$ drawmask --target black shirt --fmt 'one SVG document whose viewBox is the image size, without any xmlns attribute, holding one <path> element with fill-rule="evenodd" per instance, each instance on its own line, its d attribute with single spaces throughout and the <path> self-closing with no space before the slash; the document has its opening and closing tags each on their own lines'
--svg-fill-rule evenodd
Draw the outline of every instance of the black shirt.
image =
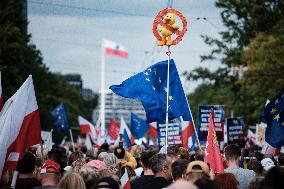
<svg viewBox="0 0 284 189">
<path fill-rule="evenodd" d="M 161 189 L 166 187 L 171 184 L 171 182 L 167 180 L 163 177 L 155 177 L 150 183 L 145 186 L 141 186 L 141 188 L 139 189 Z"/>
<path fill-rule="evenodd" d="M 148 184 L 154 179 L 154 175 L 144 175 L 131 181 L 131 189 L 138 189 L 146 185 L 147 184 Z"/>
<path fill-rule="evenodd" d="M 41 184 L 36 178 L 30 177 L 32 178 L 19 178 L 17 179 L 15 189 L 33 189 L 34 187 L 41 186 Z"/>
</svg>

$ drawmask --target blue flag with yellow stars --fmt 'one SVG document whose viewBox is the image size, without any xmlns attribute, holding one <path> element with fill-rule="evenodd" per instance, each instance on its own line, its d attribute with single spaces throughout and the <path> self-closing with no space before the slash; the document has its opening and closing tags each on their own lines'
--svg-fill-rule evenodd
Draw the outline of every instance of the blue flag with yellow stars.
<svg viewBox="0 0 284 189">
<path fill-rule="evenodd" d="M 133 134 L 136 139 L 138 139 L 142 138 L 147 131 L 149 127 L 149 126 L 146 122 L 146 121 L 140 118 L 136 115 L 133 113 L 131 113 L 131 123 L 130 130 L 132 134 Z"/>
<path fill-rule="evenodd" d="M 141 101 L 146 113 L 147 120 L 145 121 L 148 123 L 154 122 L 159 120 L 163 122 L 166 118 L 166 107 L 167 79 L 167 61 L 163 61 L 155 64 L 150 67 L 144 71 L 137 74 L 131 77 L 124 81 L 119 85 L 112 85 L 110 88 L 113 92 L 123 97 L 127 98 L 138 99 Z M 189 121 L 193 120 L 190 115 L 187 101 L 179 76 L 177 69 L 175 65 L 174 60 L 170 60 L 170 79 L 169 102 L 169 119 L 173 119 L 182 116 L 184 120 Z"/>
<path fill-rule="evenodd" d="M 63 130 L 68 130 L 70 129 L 70 125 L 68 119 L 67 114 L 65 110 L 64 104 L 62 103 L 60 103 L 55 109 L 51 111 L 52 119 L 53 117 L 53 122 L 57 132 L 59 132 Z"/>
<path fill-rule="evenodd" d="M 265 139 L 267 143 L 276 148 L 281 148 L 279 147 L 284 146 L 284 89 L 282 89 L 278 95 L 266 105 L 262 114 L 262 119 L 267 125 L 265 136 Z"/>
</svg>

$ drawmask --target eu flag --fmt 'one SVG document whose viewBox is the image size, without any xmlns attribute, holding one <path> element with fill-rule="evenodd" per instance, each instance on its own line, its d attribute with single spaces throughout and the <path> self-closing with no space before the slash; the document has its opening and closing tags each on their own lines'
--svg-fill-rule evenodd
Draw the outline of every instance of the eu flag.
<svg viewBox="0 0 284 189">
<path fill-rule="evenodd" d="M 279 148 L 284 145 L 284 89 L 282 89 L 278 95 L 274 98 L 265 106 L 262 117 L 263 120 L 267 125 L 265 136 L 265 141 L 275 148 Z"/>
<path fill-rule="evenodd" d="M 69 130 L 70 128 L 70 127 L 66 111 L 65 110 L 63 103 L 60 103 L 55 109 L 51 111 L 51 114 L 53 118 L 53 122 L 55 126 L 56 130 L 56 131 L 60 132 L 62 130 Z"/>
<path fill-rule="evenodd" d="M 147 120 L 145 121 L 148 123 L 165 120 L 166 116 L 166 106 L 167 78 L 167 61 L 163 61 L 155 64 L 150 67 L 144 71 L 137 74 L 131 77 L 124 81 L 119 85 L 112 85 L 110 88 L 113 92 L 123 97 L 127 98 L 138 99 L 141 101 L 146 113 Z M 175 65 L 174 60 L 170 60 L 170 74 L 169 107 L 169 120 L 182 116 L 183 120 L 190 121 L 191 119 L 188 106 L 187 101 L 179 76 L 178 72 Z"/>
<path fill-rule="evenodd" d="M 130 130 L 132 134 L 133 134 L 136 139 L 138 139 L 142 138 L 147 130 L 148 130 L 149 126 L 146 122 L 146 121 L 140 118 L 136 115 L 133 113 L 131 113 L 131 125 Z"/>
</svg>

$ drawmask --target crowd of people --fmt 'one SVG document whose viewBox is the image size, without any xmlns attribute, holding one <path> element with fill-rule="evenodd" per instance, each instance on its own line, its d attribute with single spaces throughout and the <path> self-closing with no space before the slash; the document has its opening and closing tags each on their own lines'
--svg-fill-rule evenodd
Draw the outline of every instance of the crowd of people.
<svg viewBox="0 0 284 189">
<path fill-rule="evenodd" d="M 109 189 L 129 188 L 134 189 L 160 189 L 164 188 L 175 189 L 279 189 L 284 188 L 284 153 L 278 156 L 266 155 L 262 154 L 256 149 L 242 149 L 235 145 L 227 145 L 222 152 L 224 156 L 224 173 L 213 173 L 210 169 L 209 165 L 203 161 L 204 157 L 204 151 L 200 150 L 189 152 L 185 149 L 181 147 L 171 146 L 167 147 L 167 154 L 163 153 L 154 146 L 145 147 L 140 145 L 135 145 L 129 149 L 125 149 L 122 145 L 116 146 L 105 143 L 99 147 L 89 150 L 84 146 L 76 148 L 76 151 L 72 152 L 72 148 L 62 146 L 54 145 L 50 151 L 43 151 L 39 149 L 30 148 L 17 163 L 17 170 L 18 174 L 15 187 L 17 189 L 96 189 L 100 188 Z M 2 176 L 2 180 L 5 184 L 4 188 L 9 188 L 11 184 L 12 172 L 7 170 Z"/>
</svg>

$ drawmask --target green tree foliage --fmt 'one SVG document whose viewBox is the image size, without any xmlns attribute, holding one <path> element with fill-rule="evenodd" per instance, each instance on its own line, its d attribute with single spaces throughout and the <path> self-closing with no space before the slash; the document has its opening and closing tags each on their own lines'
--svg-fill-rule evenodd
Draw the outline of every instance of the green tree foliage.
<svg viewBox="0 0 284 189">
<path fill-rule="evenodd" d="M 80 92 L 73 87 L 69 85 L 66 81 L 50 72 L 47 67 L 43 64 L 43 60 L 39 50 L 36 49 L 36 46 L 30 43 L 30 37 L 26 32 L 27 21 L 23 17 L 21 0 L 2 0 L 0 3 L 0 67 L 2 74 L 3 95 L 6 100 L 16 92 L 16 91 L 30 74 L 33 76 L 34 84 L 41 117 L 42 129 L 49 129 L 53 128 L 50 113 L 51 110 L 57 106 L 60 102 L 64 103 L 68 113 L 71 125 L 73 128 L 77 127 L 77 116 L 82 115 L 91 120 L 92 109 L 97 105 L 97 98 L 95 98 L 91 101 L 85 101 L 80 94 Z"/>
<path fill-rule="evenodd" d="M 210 45 L 213 49 L 210 54 L 201 56 L 201 61 L 209 61 L 213 59 L 221 59 L 222 66 L 215 71 L 210 71 L 209 69 L 202 67 L 196 69 L 190 73 L 185 73 L 189 80 L 201 80 L 211 82 L 199 86 L 194 93 L 190 95 L 190 98 L 197 98 L 199 104 L 204 102 L 206 97 L 210 101 L 209 104 L 213 104 L 217 102 L 208 96 L 211 92 L 219 98 L 216 99 L 221 99 L 217 104 L 224 104 L 227 109 L 229 108 L 234 111 L 236 116 L 244 116 L 247 124 L 252 124 L 258 121 L 259 115 L 261 110 L 264 106 L 266 99 L 271 98 L 277 94 L 280 89 L 284 87 L 283 58 L 284 0 L 216 0 L 216 7 L 221 9 L 221 16 L 223 23 L 227 30 L 220 33 L 221 39 L 214 39 L 208 36 L 202 36 L 206 44 Z M 202 90 L 206 95 L 200 97 Z M 243 73 L 238 70 L 243 67 Z"/>
</svg>

